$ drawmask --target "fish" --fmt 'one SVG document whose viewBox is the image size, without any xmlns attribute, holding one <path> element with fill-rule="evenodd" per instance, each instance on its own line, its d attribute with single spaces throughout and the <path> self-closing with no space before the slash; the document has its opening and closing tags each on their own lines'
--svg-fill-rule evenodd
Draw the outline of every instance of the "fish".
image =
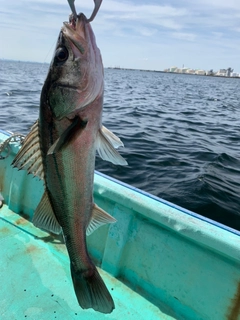
<svg viewBox="0 0 240 320">
<path fill-rule="evenodd" d="M 64 23 L 59 35 L 54 53 L 45 82 L 41 91 L 39 117 L 32 127 L 25 139 L 22 147 L 13 161 L 13 166 L 27 171 L 43 180 L 45 190 L 41 200 L 34 213 L 33 224 L 38 227 L 57 234 L 62 233 L 64 238 L 70 260 L 70 268 L 74 290 L 79 304 L 84 309 L 92 308 L 96 311 L 103 313 L 111 313 L 115 307 L 114 302 L 96 267 L 89 256 L 86 243 L 86 236 L 90 234 L 100 226 L 106 223 L 115 223 L 115 219 L 94 203 L 93 194 L 93 186 L 96 150 L 103 159 L 118 165 L 127 165 L 126 160 L 120 155 L 116 149 L 124 145 L 119 138 L 102 125 L 102 119 L 104 84 L 104 72 L 100 50 L 97 46 L 94 33 L 88 20 L 82 12 L 76 18 Z"/>
</svg>

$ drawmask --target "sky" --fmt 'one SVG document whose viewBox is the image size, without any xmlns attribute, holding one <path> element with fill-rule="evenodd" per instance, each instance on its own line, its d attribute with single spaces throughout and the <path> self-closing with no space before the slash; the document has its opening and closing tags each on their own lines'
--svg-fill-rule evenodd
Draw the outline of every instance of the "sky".
<svg viewBox="0 0 240 320">
<path fill-rule="evenodd" d="M 233 68 L 235 72 L 240 72 L 240 0 L 144 0 L 103 0 L 101 7 L 92 25 L 96 38 L 98 46 L 101 50 L 103 61 L 105 67 L 116 67 L 151 70 L 163 70 L 172 66 L 209 70 L 217 71 L 221 68 Z M 68 20 L 70 9 L 66 0 L 0 0 L 0 59 L 9 59 L 26 61 L 47 62 L 51 61 L 57 38 L 63 22 Z M 75 0 L 76 12 L 82 12 L 89 18 L 94 6 L 93 0 Z"/>
</svg>

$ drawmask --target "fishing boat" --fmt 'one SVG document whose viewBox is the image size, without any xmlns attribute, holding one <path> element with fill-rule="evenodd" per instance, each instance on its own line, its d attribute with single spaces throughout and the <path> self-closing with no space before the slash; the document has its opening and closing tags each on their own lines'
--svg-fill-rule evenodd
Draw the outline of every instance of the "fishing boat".
<svg viewBox="0 0 240 320">
<path fill-rule="evenodd" d="M 139 319 L 150 320 L 154 319 L 215 320 L 240 320 L 240 232 L 194 213 L 95 171 L 94 186 L 94 199 L 97 204 L 118 220 L 115 224 L 102 226 L 88 237 L 88 249 L 115 302 L 115 309 L 111 314 L 105 315 L 91 309 L 83 310 L 79 307 L 72 284 L 69 265 L 69 259 L 62 239 L 33 226 L 31 219 L 43 193 L 43 182 L 24 171 L 19 171 L 10 165 L 20 147 L 19 143 L 14 141 L 1 153 L 0 168 L 0 191 L 4 199 L 0 212 L 0 238 L 1 256 L 0 279 L 1 286 L 0 295 L 0 319 L 66 319 L 98 319 Z M 8 132 L 0 131 L 0 144 L 10 136 Z"/>
</svg>

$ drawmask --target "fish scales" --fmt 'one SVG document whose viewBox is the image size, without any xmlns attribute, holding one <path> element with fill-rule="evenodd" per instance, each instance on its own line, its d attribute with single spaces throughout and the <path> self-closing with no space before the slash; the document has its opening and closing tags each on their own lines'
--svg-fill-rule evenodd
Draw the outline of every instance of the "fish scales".
<svg viewBox="0 0 240 320">
<path fill-rule="evenodd" d="M 70 268 L 75 292 L 80 306 L 85 309 L 90 308 L 103 313 L 110 313 L 114 308 L 114 302 L 108 290 L 88 254 L 86 243 L 86 235 L 90 234 L 100 226 L 106 223 L 112 223 L 116 220 L 95 204 L 93 198 L 93 185 L 96 149 L 103 159 L 118 165 L 126 165 L 126 162 L 115 149 L 123 145 L 120 139 L 102 125 L 103 90 L 103 66 L 100 52 L 95 41 L 95 37 L 89 22 L 84 15 L 80 13 L 76 20 L 65 23 L 60 32 L 54 54 L 47 77 L 42 89 L 41 96 L 39 118 L 27 136 L 22 148 L 17 155 L 13 163 L 15 167 L 26 170 L 44 180 L 45 192 L 34 214 L 33 221 L 35 226 L 58 234 L 62 232 L 64 237 L 70 260 Z M 34 160 L 37 161 L 37 167 L 33 165 Z M 39 150 L 42 158 L 39 161 Z"/>
</svg>

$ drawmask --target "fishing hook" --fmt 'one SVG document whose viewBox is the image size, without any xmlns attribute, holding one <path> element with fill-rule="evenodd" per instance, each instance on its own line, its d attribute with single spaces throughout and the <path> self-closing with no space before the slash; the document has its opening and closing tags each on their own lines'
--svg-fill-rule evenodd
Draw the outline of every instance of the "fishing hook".
<svg viewBox="0 0 240 320">
<path fill-rule="evenodd" d="M 101 5 L 102 1 L 103 0 L 94 0 L 94 5 L 95 3 L 94 9 L 89 19 L 87 19 L 87 22 L 89 22 L 93 21 Z M 68 2 L 73 15 L 73 17 L 76 21 L 77 17 L 77 14 L 76 9 L 74 4 L 75 0 L 67 0 Z"/>
<path fill-rule="evenodd" d="M 86 20 L 89 22 L 93 21 L 101 5 L 102 1 L 103 0 L 94 0 L 95 6 L 93 11 L 92 14 L 89 19 Z"/>
<path fill-rule="evenodd" d="M 73 16 L 76 21 L 77 18 L 77 14 L 74 3 L 75 0 L 68 0 L 69 5 L 72 12 Z"/>
</svg>

